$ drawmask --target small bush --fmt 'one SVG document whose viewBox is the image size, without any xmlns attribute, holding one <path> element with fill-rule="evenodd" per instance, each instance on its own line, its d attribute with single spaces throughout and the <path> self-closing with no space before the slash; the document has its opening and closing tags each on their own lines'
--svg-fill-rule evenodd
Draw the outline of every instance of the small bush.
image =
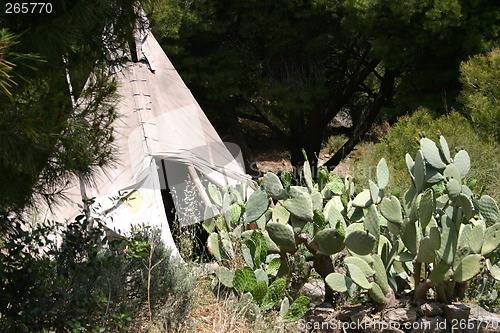
<svg viewBox="0 0 500 333">
<path fill-rule="evenodd" d="M 348 139 L 345 135 L 337 135 L 333 136 L 330 136 L 326 144 L 326 149 L 329 154 L 333 154 L 340 150 L 345 143 Z"/>
<path fill-rule="evenodd" d="M 473 57 L 468 61 L 461 64 L 460 69 L 461 74 L 460 78 L 463 88 L 459 99 L 464 105 L 464 112 L 471 120 L 477 132 L 487 139 L 493 139 L 500 143 L 500 83 L 499 79 L 500 71 L 500 48 L 497 48 L 484 55 L 480 54 Z"/>
<path fill-rule="evenodd" d="M 186 323 L 193 304 L 192 288 L 195 283 L 184 266 L 170 259 L 170 254 L 159 239 L 159 231 L 144 227 L 136 229 L 127 237 L 122 237 L 109 242 L 104 237 L 105 227 L 98 221 L 89 222 L 82 216 L 66 227 L 59 223 L 43 223 L 29 230 L 23 221 L 15 221 L 15 228 L 3 237 L 0 253 L 0 330 L 6 332 L 70 331 L 79 330 L 94 332 L 109 331 L 138 331 L 146 325 L 160 327 L 165 331 L 177 331 L 178 326 Z M 58 246 L 56 238 L 62 242 Z"/>
<path fill-rule="evenodd" d="M 389 187 L 397 191 L 397 188 L 408 188 L 410 184 L 404 157 L 406 153 L 414 156 L 419 147 L 416 135 L 423 133 L 432 140 L 437 140 L 441 135 L 445 136 L 452 151 L 462 149 L 468 151 L 471 157 L 472 165 L 469 177 L 478 180 L 478 184 L 476 188 L 480 190 L 483 185 L 486 191 L 496 200 L 500 200 L 500 180 L 498 176 L 500 161 L 500 146 L 496 143 L 484 142 L 469 121 L 457 112 L 451 112 L 446 115 L 435 117 L 428 109 L 422 108 L 410 116 L 401 117 L 397 123 L 389 129 L 385 138 L 379 144 L 365 144 L 360 146 L 353 160 L 351 168 L 354 172 L 354 176 L 361 186 L 367 186 L 369 178 L 374 178 L 377 162 L 384 156 L 390 168 L 391 177 Z"/>
</svg>

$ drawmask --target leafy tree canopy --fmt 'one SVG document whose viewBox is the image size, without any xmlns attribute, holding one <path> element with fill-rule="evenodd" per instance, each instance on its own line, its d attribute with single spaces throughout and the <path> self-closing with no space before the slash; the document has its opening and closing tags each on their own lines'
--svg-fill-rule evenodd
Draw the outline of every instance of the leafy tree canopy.
<svg viewBox="0 0 500 333">
<path fill-rule="evenodd" d="M 379 0 L 350 0 L 344 1 L 314 0 L 264 2 L 260 1 L 222 1 L 204 0 L 193 2 L 163 0 L 163 5 L 179 13 L 176 20 L 167 24 L 163 16 L 153 13 L 153 24 L 163 45 L 205 109 L 224 121 L 236 117 L 251 119 L 265 124 L 288 143 L 293 163 L 297 165 L 302 158 L 301 148 L 306 148 L 309 159 L 313 161 L 321 145 L 325 128 L 340 110 L 349 110 L 355 126 L 347 132 L 351 136 L 342 150 L 347 153 L 357 144 L 383 109 L 390 117 L 414 108 L 416 99 L 442 102 L 443 94 L 449 94 L 458 89 L 458 68 L 460 61 L 482 49 L 497 33 L 498 29 L 491 29 L 495 16 L 490 12 L 498 12 L 498 6 L 492 1 L 443 1 L 435 0 L 398 2 Z M 344 155 L 340 151 L 328 164 L 334 167 Z M 345 132 L 341 127 L 336 133 Z"/>
</svg>

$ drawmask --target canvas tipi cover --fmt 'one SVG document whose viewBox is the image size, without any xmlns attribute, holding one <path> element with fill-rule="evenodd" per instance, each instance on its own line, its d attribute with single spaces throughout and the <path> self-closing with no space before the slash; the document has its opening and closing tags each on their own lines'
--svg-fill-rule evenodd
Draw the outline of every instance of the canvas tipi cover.
<svg viewBox="0 0 500 333">
<path fill-rule="evenodd" d="M 95 182 L 91 187 L 78 181 L 67 191 L 71 201 L 52 212 L 56 218 L 71 218 L 75 216 L 75 203 L 82 203 L 82 197 L 96 198 L 95 206 L 101 214 L 105 214 L 108 228 L 126 232 L 132 225 L 143 224 L 161 227 L 164 242 L 176 251 L 169 227 L 160 190 L 168 186 L 173 193 L 178 219 L 183 224 L 195 223 L 203 219 L 204 209 L 209 200 L 203 188 L 210 182 L 220 187 L 239 182 L 250 184 L 250 178 L 244 171 L 241 156 L 234 156 L 222 141 L 151 32 L 143 31 L 138 41 L 139 62 L 128 62 L 114 74 L 118 84 L 117 92 L 121 97 L 118 107 L 119 117 L 114 123 L 115 143 L 118 149 L 118 164 L 95 176 Z"/>
</svg>

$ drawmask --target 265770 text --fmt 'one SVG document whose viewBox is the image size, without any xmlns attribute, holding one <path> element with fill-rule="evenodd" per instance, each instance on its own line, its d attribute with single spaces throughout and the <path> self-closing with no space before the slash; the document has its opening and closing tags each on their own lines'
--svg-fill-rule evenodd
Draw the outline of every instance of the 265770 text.
<svg viewBox="0 0 500 333">
<path fill-rule="evenodd" d="M 14 3 L 7 2 L 5 5 L 5 13 L 8 14 L 48 14 L 52 13 L 53 9 L 52 3 L 46 2 Z"/>
</svg>

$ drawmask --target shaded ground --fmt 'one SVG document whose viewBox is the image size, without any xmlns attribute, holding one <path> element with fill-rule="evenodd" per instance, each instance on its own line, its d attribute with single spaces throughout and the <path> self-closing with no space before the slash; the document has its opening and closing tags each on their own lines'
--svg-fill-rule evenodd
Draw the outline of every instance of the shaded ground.
<svg viewBox="0 0 500 333">
<path fill-rule="evenodd" d="M 265 126 L 252 121 L 244 120 L 240 120 L 247 143 L 252 152 L 257 168 L 262 172 L 272 172 L 276 173 L 280 171 L 292 171 L 293 167 L 290 161 L 290 155 L 286 143 L 282 141 L 271 131 Z M 351 173 L 347 161 L 349 157 L 333 171 L 342 177 Z M 323 163 L 331 157 L 325 148 L 319 154 L 320 164 Z"/>
</svg>

